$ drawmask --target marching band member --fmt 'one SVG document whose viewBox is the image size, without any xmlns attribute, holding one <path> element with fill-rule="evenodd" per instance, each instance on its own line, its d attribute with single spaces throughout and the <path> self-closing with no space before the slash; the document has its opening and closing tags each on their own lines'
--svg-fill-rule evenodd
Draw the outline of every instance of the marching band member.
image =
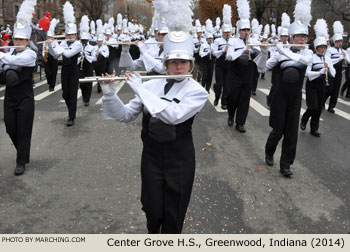
<svg viewBox="0 0 350 252">
<path fill-rule="evenodd" d="M 6 130 L 14 145 L 17 151 L 16 166 L 14 173 L 16 175 L 22 175 L 25 170 L 25 165 L 29 163 L 31 140 L 34 116 L 34 105 L 33 82 L 32 78 L 34 71 L 37 57 L 35 52 L 28 47 L 31 34 L 31 21 L 34 8 L 36 2 L 25 0 L 22 4 L 17 15 L 17 20 L 14 26 L 13 42 L 15 46 L 23 46 L 19 48 L 11 48 L 10 52 L 6 53 L 0 52 L 0 60 L 3 65 L 3 77 L 6 84 L 4 103 L 4 118 Z"/>
<path fill-rule="evenodd" d="M 258 41 L 260 40 L 259 33 L 259 22 L 254 18 L 251 23 L 252 29 L 252 36 L 251 36 L 254 40 Z M 252 91 L 251 94 L 254 95 L 256 95 L 256 91 L 258 83 L 259 76 L 259 72 L 257 67 L 255 64 L 253 67 L 254 74 L 253 83 Z"/>
<path fill-rule="evenodd" d="M 117 41 L 116 39 L 112 37 L 112 35 L 114 28 L 114 19 L 115 18 L 111 17 L 108 22 L 105 29 L 105 38 L 104 45 L 105 43 L 108 47 L 109 51 L 109 56 L 107 60 L 107 72 L 112 75 L 114 71 L 118 74 L 118 53 L 117 51 L 119 46 L 117 44 L 116 45 Z"/>
<path fill-rule="evenodd" d="M 159 44 L 159 46 L 149 49 L 142 41 L 135 41 L 139 49 L 141 54 L 139 58 L 133 61 L 129 51 L 128 46 L 124 45 L 121 56 L 122 61 L 121 59 L 120 66 L 122 63 L 124 67 L 128 67 L 131 71 L 144 68 L 147 72 L 147 75 L 157 75 L 166 73 L 162 61 L 164 57 L 164 49 L 163 44 Z M 163 17 L 158 21 L 158 41 L 163 42 L 165 37 L 169 30 L 167 25 Z"/>
<path fill-rule="evenodd" d="M 347 64 L 345 71 L 345 80 L 346 80 L 343 85 L 340 91 L 340 96 L 344 96 L 344 93 L 346 98 L 350 98 L 350 64 Z M 346 50 L 347 57 L 350 57 L 350 48 L 349 46 Z"/>
<path fill-rule="evenodd" d="M 195 63 L 195 67 L 194 72 L 195 78 L 198 82 L 202 78 L 202 74 L 200 70 L 200 64 L 201 58 L 199 54 L 201 46 L 202 45 L 205 43 L 205 39 L 203 36 L 203 30 L 199 20 L 197 19 L 195 22 L 195 27 L 196 35 L 193 40 L 194 42 L 194 51 Z"/>
<path fill-rule="evenodd" d="M 221 108 L 225 110 L 227 107 L 227 103 L 228 87 L 227 78 L 229 70 L 229 62 L 225 60 L 228 48 L 229 41 L 231 38 L 232 26 L 231 21 L 232 13 L 231 6 L 226 3 L 223 7 L 223 24 L 221 28 L 222 32 L 222 37 L 215 40 L 213 47 L 213 54 L 216 58 L 215 71 L 215 76 L 216 82 L 213 87 L 215 94 L 214 106 L 217 106 L 220 98 L 221 100 Z"/>
<path fill-rule="evenodd" d="M 324 98 L 325 94 L 325 89 L 328 84 L 329 86 L 329 75 L 335 77 L 336 71 L 333 66 L 332 61 L 326 54 L 327 46 L 328 29 L 326 21 L 323 19 L 318 19 L 314 27 L 316 35 L 316 39 L 314 41 L 314 47 L 316 51 L 313 55 L 312 59 L 309 64 L 306 71 L 306 77 L 308 78 L 306 82 L 306 99 L 307 109 L 301 118 L 300 129 L 305 131 L 308 120 L 309 120 L 311 116 L 310 128 L 310 134 L 314 136 L 318 137 L 322 134 L 318 132 L 320 116 L 321 115 Z"/>
<path fill-rule="evenodd" d="M 79 78 L 89 77 L 93 76 L 93 67 L 92 62 L 96 60 L 96 52 L 95 47 L 88 43 L 90 35 L 89 32 L 89 20 L 88 16 L 84 15 L 81 20 L 80 27 L 80 39 L 83 49 L 78 59 L 79 69 L 80 69 L 79 74 Z M 80 83 L 79 85 L 82 92 L 82 97 L 84 106 L 88 106 L 91 97 L 92 89 L 92 82 L 87 83 Z"/>
<path fill-rule="evenodd" d="M 284 14 L 283 12 L 281 20 L 282 19 L 280 30 L 279 29 L 279 34 L 280 42 L 284 44 L 288 44 L 289 34 L 290 18 L 285 12 Z M 267 106 L 270 107 L 271 105 L 272 97 L 276 86 L 279 81 L 280 75 L 279 77 L 280 70 L 279 65 L 277 65 L 272 69 L 271 78 L 271 86 L 269 94 L 266 97 Z M 271 58 L 277 51 L 277 50 L 273 50 L 271 54 Z"/>
<path fill-rule="evenodd" d="M 336 105 L 338 99 L 340 87 L 342 79 L 342 67 L 344 59 L 346 65 L 350 60 L 346 53 L 346 51 L 342 49 L 344 28 L 340 21 L 335 21 L 333 25 L 334 36 L 333 34 L 334 47 L 329 48 L 326 53 L 328 57 L 332 58 L 333 65 L 336 71 L 336 74 L 330 86 L 328 86 L 326 91 L 324 104 L 330 96 L 328 112 L 335 113 L 334 109 Z"/>
<path fill-rule="evenodd" d="M 101 18 L 96 21 L 97 31 L 97 44 L 95 47 L 95 49 L 96 61 L 93 62 L 93 66 L 95 71 L 96 76 L 101 76 L 101 75 L 106 73 L 107 71 L 107 59 L 109 56 L 109 50 L 107 46 L 104 43 L 103 27 Z M 101 88 L 99 82 L 97 85 L 97 90 L 99 94 L 101 92 Z"/>
<path fill-rule="evenodd" d="M 277 53 L 272 56 L 266 63 L 267 69 L 271 69 L 278 65 L 280 66 L 280 80 L 274 91 L 271 106 L 269 123 L 272 128 L 265 146 L 265 160 L 268 166 L 273 166 L 273 157 L 280 139 L 284 136 L 282 147 L 282 151 L 280 161 L 280 172 L 284 177 L 289 177 L 293 174 L 290 167 L 293 163 L 295 158 L 298 134 L 299 119 L 301 106 L 302 94 L 302 89 L 306 68 L 312 57 L 312 51 L 305 47 L 297 47 L 285 48 L 282 43 L 277 43 Z M 293 44 L 307 44 L 308 26 L 311 20 L 311 0 L 298 0 L 296 6 L 294 14 L 296 20 L 290 25 L 289 32 Z"/>
<path fill-rule="evenodd" d="M 236 126 L 235 129 L 242 133 L 246 132 L 245 124 L 249 109 L 251 91 L 253 83 L 255 62 L 253 60 L 260 52 L 260 48 L 255 47 L 250 48 L 249 43 L 258 43 L 258 41 L 254 41 L 250 36 L 250 23 L 249 19 L 250 15 L 250 8 L 247 0 L 238 0 L 237 4 L 240 20 L 238 21 L 237 28 L 239 32 L 239 37 L 231 40 L 228 47 L 228 51 L 225 59 L 230 61 L 229 76 L 229 94 L 227 98 L 228 116 L 228 126 L 232 126 L 235 117 Z"/>
<path fill-rule="evenodd" d="M 55 40 L 54 41 L 55 29 L 60 20 L 53 18 L 50 23 L 50 27 L 47 33 L 47 39 L 48 41 L 52 41 L 51 44 L 51 48 L 48 43 L 48 42 L 45 41 L 43 47 L 43 56 L 45 67 L 45 73 L 50 92 L 54 91 L 55 86 L 56 84 L 56 80 L 58 68 L 58 59 L 54 52 L 52 48 L 54 48 L 58 46 L 58 42 L 59 41 Z"/>
<path fill-rule="evenodd" d="M 207 91 L 209 94 L 213 76 L 214 65 L 215 63 L 215 58 L 213 54 L 213 33 L 212 35 L 213 29 L 212 22 L 209 18 L 206 22 L 206 40 L 204 44 L 200 47 L 200 50 L 199 54 L 201 57 L 200 69 L 202 73 L 203 78 L 202 79 L 202 85 Z"/>
<path fill-rule="evenodd" d="M 116 83 L 101 84 L 103 92 L 103 119 L 117 120 L 123 122 L 128 122 L 136 119 L 139 114 L 143 112 L 143 117 L 141 137 L 143 142 L 143 149 L 141 161 L 141 175 L 142 185 L 141 202 L 147 218 L 148 233 L 181 233 L 183 223 L 189 202 L 193 184 L 195 169 L 195 154 L 192 137 L 191 126 L 195 116 L 204 107 L 209 94 L 191 78 L 170 80 L 152 80 L 142 83 L 139 75 L 128 73 L 127 82 L 135 93 L 136 97 L 125 105 L 115 93 Z M 164 50 L 165 56 L 163 62 L 168 73 L 177 75 L 188 74 L 193 67 L 193 42 L 192 37 L 188 32 L 192 14 L 189 1 L 173 1 L 167 0 L 169 8 L 167 21 L 171 32 L 164 38 Z"/>
<path fill-rule="evenodd" d="M 68 0 L 63 7 L 65 23 L 65 28 L 66 40 L 61 43 L 60 45 L 53 48 L 53 44 L 49 43 L 50 48 L 51 48 L 57 57 L 61 55 L 63 56 L 61 77 L 62 85 L 62 96 L 67 106 L 68 110 L 68 118 L 66 126 L 73 126 L 76 117 L 77 103 L 77 95 L 79 83 L 79 72 L 78 59 L 83 48 L 82 44 L 77 40 L 77 28 L 75 22 L 74 11 L 73 7 Z"/>
<path fill-rule="evenodd" d="M 213 37 L 214 41 L 217 39 L 222 37 L 222 33 L 220 29 L 221 24 L 221 20 L 220 17 L 217 17 L 216 20 L 215 32 L 213 33 Z"/>
</svg>

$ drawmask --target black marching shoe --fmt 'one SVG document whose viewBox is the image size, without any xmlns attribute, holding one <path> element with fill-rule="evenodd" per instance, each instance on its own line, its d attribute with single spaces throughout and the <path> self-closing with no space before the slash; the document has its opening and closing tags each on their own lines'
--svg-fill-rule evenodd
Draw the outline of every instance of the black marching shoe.
<svg viewBox="0 0 350 252">
<path fill-rule="evenodd" d="M 221 105 L 221 109 L 226 110 L 227 110 L 227 105 Z"/>
<path fill-rule="evenodd" d="M 89 102 L 84 102 L 84 106 L 89 106 Z"/>
<path fill-rule="evenodd" d="M 246 131 L 245 127 L 244 126 L 244 125 L 237 124 L 235 128 L 236 128 L 236 130 L 242 133 L 245 133 Z"/>
<path fill-rule="evenodd" d="M 24 174 L 25 169 L 25 165 L 23 164 L 17 164 L 15 169 L 14 174 L 17 176 Z"/>
<path fill-rule="evenodd" d="M 213 104 L 215 105 L 213 106 L 217 106 L 218 104 L 219 99 L 215 99 Z"/>
<path fill-rule="evenodd" d="M 281 168 L 280 171 L 281 174 L 286 177 L 289 177 L 293 174 L 289 167 L 285 168 Z"/>
<path fill-rule="evenodd" d="M 66 125 L 68 127 L 75 125 L 74 124 L 74 120 L 72 119 L 68 119 Z"/>
<path fill-rule="evenodd" d="M 301 130 L 305 130 L 306 128 L 306 123 L 302 121 L 300 123 L 300 128 Z"/>
<path fill-rule="evenodd" d="M 314 136 L 319 137 L 321 136 L 321 133 L 316 130 L 312 130 L 314 131 L 310 131 L 310 134 Z"/>
<path fill-rule="evenodd" d="M 228 125 L 229 126 L 233 126 L 233 119 L 229 118 L 228 119 L 228 123 L 227 121 Z"/>
<path fill-rule="evenodd" d="M 273 156 L 270 156 L 266 154 L 265 157 L 265 161 L 268 166 L 273 166 L 274 165 L 274 161 Z"/>
<path fill-rule="evenodd" d="M 328 110 L 327 111 L 331 113 L 335 113 L 335 110 L 332 108 L 328 108 Z"/>
<path fill-rule="evenodd" d="M 256 95 L 256 91 L 252 91 L 251 93 L 254 97 Z"/>
</svg>

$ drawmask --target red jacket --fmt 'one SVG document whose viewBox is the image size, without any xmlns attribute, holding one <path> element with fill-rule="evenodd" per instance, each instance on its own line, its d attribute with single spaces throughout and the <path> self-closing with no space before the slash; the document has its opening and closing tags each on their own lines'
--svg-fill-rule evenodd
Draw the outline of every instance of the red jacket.
<svg viewBox="0 0 350 252">
<path fill-rule="evenodd" d="M 50 26 L 50 22 L 51 22 L 48 18 L 44 17 L 42 18 L 40 18 L 39 23 L 39 28 L 41 28 L 45 31 L 48 31 Z"/>
</svg>

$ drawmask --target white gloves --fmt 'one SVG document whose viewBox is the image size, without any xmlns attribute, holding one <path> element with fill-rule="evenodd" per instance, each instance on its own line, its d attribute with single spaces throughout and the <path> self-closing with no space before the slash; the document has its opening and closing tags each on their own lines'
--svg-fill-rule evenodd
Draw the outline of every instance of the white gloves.
<svg viewBox="0 0 350 252">
<path fill-rule="evenodd" d="M 138 74 L 133 74 L 127 81 L 127 82 L 131 88 L 132 88 L 136 95 L 139 95 L 139 88 L 142 87 L 142 80 L 140 75 Z"/>
<path fill-rule="evenodd" d="M 116 92 L 116 83 L 115 81 L 111 82 L 107 80 L 108 81 L 102 81 L 104 80 L 100 81 L 99 82 L 100 85 L 104 96 L 113 96 Z"/>
<path fill-rule="evenodd" d="M 276 47 L 279 53 L 283 55 L 285 55 L 285 50 L 283 45 L 284 44 L 280 42 L 278 43 L 277 43 Z"/>
<path fill-rule="evenodd" d="M 326 68 L 322 68 L 319 72 L 321 74 L 326 74 Z"/>
</svg>

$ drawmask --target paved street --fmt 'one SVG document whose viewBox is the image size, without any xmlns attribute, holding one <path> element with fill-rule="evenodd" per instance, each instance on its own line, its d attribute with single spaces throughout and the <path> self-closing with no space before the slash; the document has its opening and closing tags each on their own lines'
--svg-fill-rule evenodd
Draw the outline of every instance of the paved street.
<svg viewBox="0 0 350 252">
<path fill-rule="evenodd" d="M 321 115 L 320 131 L 323 135 L 319 138 L 309 135 L 309 124 L 307 130 L 299 133 L 297 156 L 291 171 L 295 173 L 290 180 L 279 175 L 280 143 L 273 168 L 264 163 L 264 148 L 270 129 L 268 125 L 268 109 L 266 105 L 266 93 L 270 87 L 270 73 L 266 73 L 266 81 L 259 80 L 257 95 L 252 97 L 251 106 L 246 125 L 247 132 L 243 134 L 227 126 L 227 113 L 212 105 L 213 93 L 201 113 L 196 116 L 193 128 L 197 163 L 194 187 L 182 233 L 350 233 L 350 144 L 350 100 L 339 98 L 335 115 L 325 111 Z M 4 122 L 0 119 L 0 233 L 146 233 L 146 218 L 141 209 L 140 196 L 140 162 L 142 143 L 140 138 L 141 116 L 134 122 L 127 124 L 111 121 L 102 121 L 100 96 L 95 85 L 89 107 L 84 107 L 79 97 L 77 118 L 73 127 L 65 127 L 68 112 L 61 96 L 62 92 L 59 84 L 53 92 L 47 92 L 48 87 L 45 80 L 36 75 L 35 95 L 36 105 L 30 162 L 23 176 L 15 177 L 13 173 L 15 166 L 15 149 L 6 133 Z M 126 83 L 118 82 L 118 94 L 125 103 L 133 97 L 133 93 Z M 4 99 L 4 86 L 0 86 L 0 100 Z M 0 101 L 0 117 L 3 118 L 3 101 Z M 302 108 L 306 108 L 304 98 Z M 57 81 L 60 85 L 60 73 Z"/>
</svg>

